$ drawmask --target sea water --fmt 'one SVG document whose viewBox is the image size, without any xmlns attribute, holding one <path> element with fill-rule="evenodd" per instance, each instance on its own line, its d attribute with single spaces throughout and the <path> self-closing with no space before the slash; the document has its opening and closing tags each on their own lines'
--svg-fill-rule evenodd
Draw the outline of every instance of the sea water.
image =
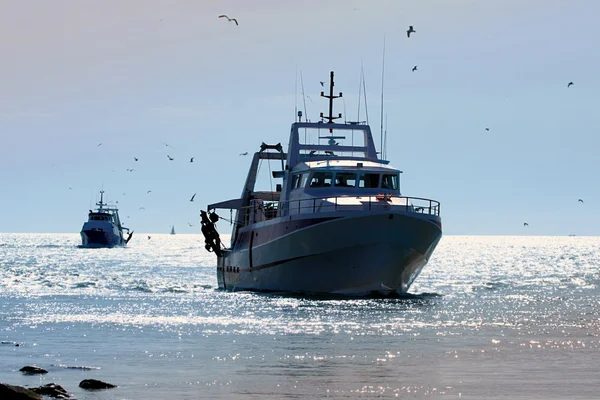
<svg viewBox="0 0 600 400">
<path fill-rule="evenodd" d="M 363 398 L 532 399 L 600 399 L 600 237 L 510 237 L 444 236 L 431 261 L 411 288 L 412 296 L 390 299 L 311 298 L 243 292 L 233 293 L 217 290 L 214 255 L 204 250 L 202 235 L 137 235 L 126 248 L 100 249 L 78 249 L 79 236 L 64 234 L 0 234 L 0 369 L 0 382 L 32 387 L 52 382 L 62 385 L 78 399 L 348 399 Z M 87 392 L 77 386 L 85 378 L 99 379 L 118 385 L 115 389 Z M 25 365 L 36 365 L 50 371 L 45 375 L 25 376 L 18 370 Z"/>
</svg>

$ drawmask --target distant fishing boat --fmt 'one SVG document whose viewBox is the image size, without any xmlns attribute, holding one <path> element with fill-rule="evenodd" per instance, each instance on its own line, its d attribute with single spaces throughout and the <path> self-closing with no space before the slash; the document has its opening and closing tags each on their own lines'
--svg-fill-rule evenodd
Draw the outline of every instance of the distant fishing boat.
<svg viewBox="0 0 600 400">
<path fill-rule="evenodd" d="M 173 235 L 177 234 L 175 233 L 174 224 L 171 228 L 170 234 Z"/>
<path fill-rule="evenodd" d="M 100 201 L 96 204 L 98 207 L 96 211 L 89 210 L 88 221 L 84 223 L 80 233 L 83 247 L 106 247 L 123 246 L 127 244 L 132 237 L 133 232 L 129 232 L 129 229 L 121 225 L 117 207 L 109 207 L 103 200 L 104 191 L 100 191 Z M 124 231 L 128 231 L 128 236 L 125 240 Z"/>
</svg>

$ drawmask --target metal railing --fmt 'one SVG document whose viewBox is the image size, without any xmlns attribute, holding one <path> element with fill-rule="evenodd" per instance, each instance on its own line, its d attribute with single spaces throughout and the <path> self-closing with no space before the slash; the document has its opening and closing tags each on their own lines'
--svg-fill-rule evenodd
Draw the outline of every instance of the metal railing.
<svg viewBox="0 0 600 400">
<path fill-rule="evenodd" d="M 244 226 L 253 223 L 268 220 L 280 216 L 289 216 L 324 212 L 347 211 L 373 211 L 392 210 L 440 216 L 440 202 L 431 199 L 383 194 L 364 196 L 331 196 L 309 199 L 290 200 L 285 202 L 277 201 L 263 201 L 251 200 L 251 205 L 240 209 L 244 216 Z M 401 199 L 403 204 L 394 203 L 394 199 Z M 347 200 L 359 200 L 351 202 Z"/>
</svg>

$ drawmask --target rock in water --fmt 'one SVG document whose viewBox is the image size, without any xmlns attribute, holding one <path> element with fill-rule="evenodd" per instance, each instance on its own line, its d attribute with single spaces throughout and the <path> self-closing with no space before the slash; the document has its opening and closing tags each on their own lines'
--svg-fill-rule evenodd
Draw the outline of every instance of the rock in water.
<svg viewBox="0 0 600 400">
<path fill-rule="evenodd" d="M 0 383 L 0 399 L 7 400 L 42 400 L 42 396 L 31 390 L 20 386 L 16 386 Z"/>
<path fill-rule="evenodd" d="M 79 387 L 85 389 L 91 390 L 98 389 L 103 389 L 114 388 L 117 386 L 116 385 L 93 379 L 85 379 L 80 382 Z"/>
<path fill-rule="evenodd" d="M 32 366 L 26 366 L 22 368 L 21 367 L 20 371 L 27 374 L 44 374 L 48 373 L 48 371 L 44 369 L 38 367 Z"/>
<path fill-rule="evenodd" d="M 47 396 L 60 399 L 67 399 L 71 397 L 69 393 L 61 386 L 54 383 L 50 383 L 36 388 L 31 389 L 37 393 L 41 395 Z"/>
</svg>

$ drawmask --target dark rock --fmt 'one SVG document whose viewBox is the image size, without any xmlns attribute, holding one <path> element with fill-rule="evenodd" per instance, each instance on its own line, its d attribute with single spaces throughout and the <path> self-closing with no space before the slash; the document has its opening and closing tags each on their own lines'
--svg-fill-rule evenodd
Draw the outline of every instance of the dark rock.
<svg viewBox="0 0 600 400">
<path fill-rule="evenodd" d="M 20 371 L 26 374 L 44 374 L 48 373 L 48 371 L 44 369 L 38 367 L 32 366 L 26 366 L 22 368 L 21 367 Z"/>
<path fill-rule="evenodd" d="M 7 400 L 42 400 L 42 396 L 31 390 L 23 387 L 10 385 L 6 384 L 0 383 L 0 399 Z"/>
<path fill-rule="evenodd" d="M 61 386 L 54 383 L 50 383 L 36 388 L 30 389 L 35 392 L 42 395 L 56 398 L 61 399 L 67 399 L 71 397 L 69 393 Z"/>
<path fill-rule="evenodd" d="M 105 389 L 118 387 L 116 385 L 93 379 L 85 379 L 80 382 L 79 387 L 85 389 L 91 390 L 100 389 Z"/>
</svg>

